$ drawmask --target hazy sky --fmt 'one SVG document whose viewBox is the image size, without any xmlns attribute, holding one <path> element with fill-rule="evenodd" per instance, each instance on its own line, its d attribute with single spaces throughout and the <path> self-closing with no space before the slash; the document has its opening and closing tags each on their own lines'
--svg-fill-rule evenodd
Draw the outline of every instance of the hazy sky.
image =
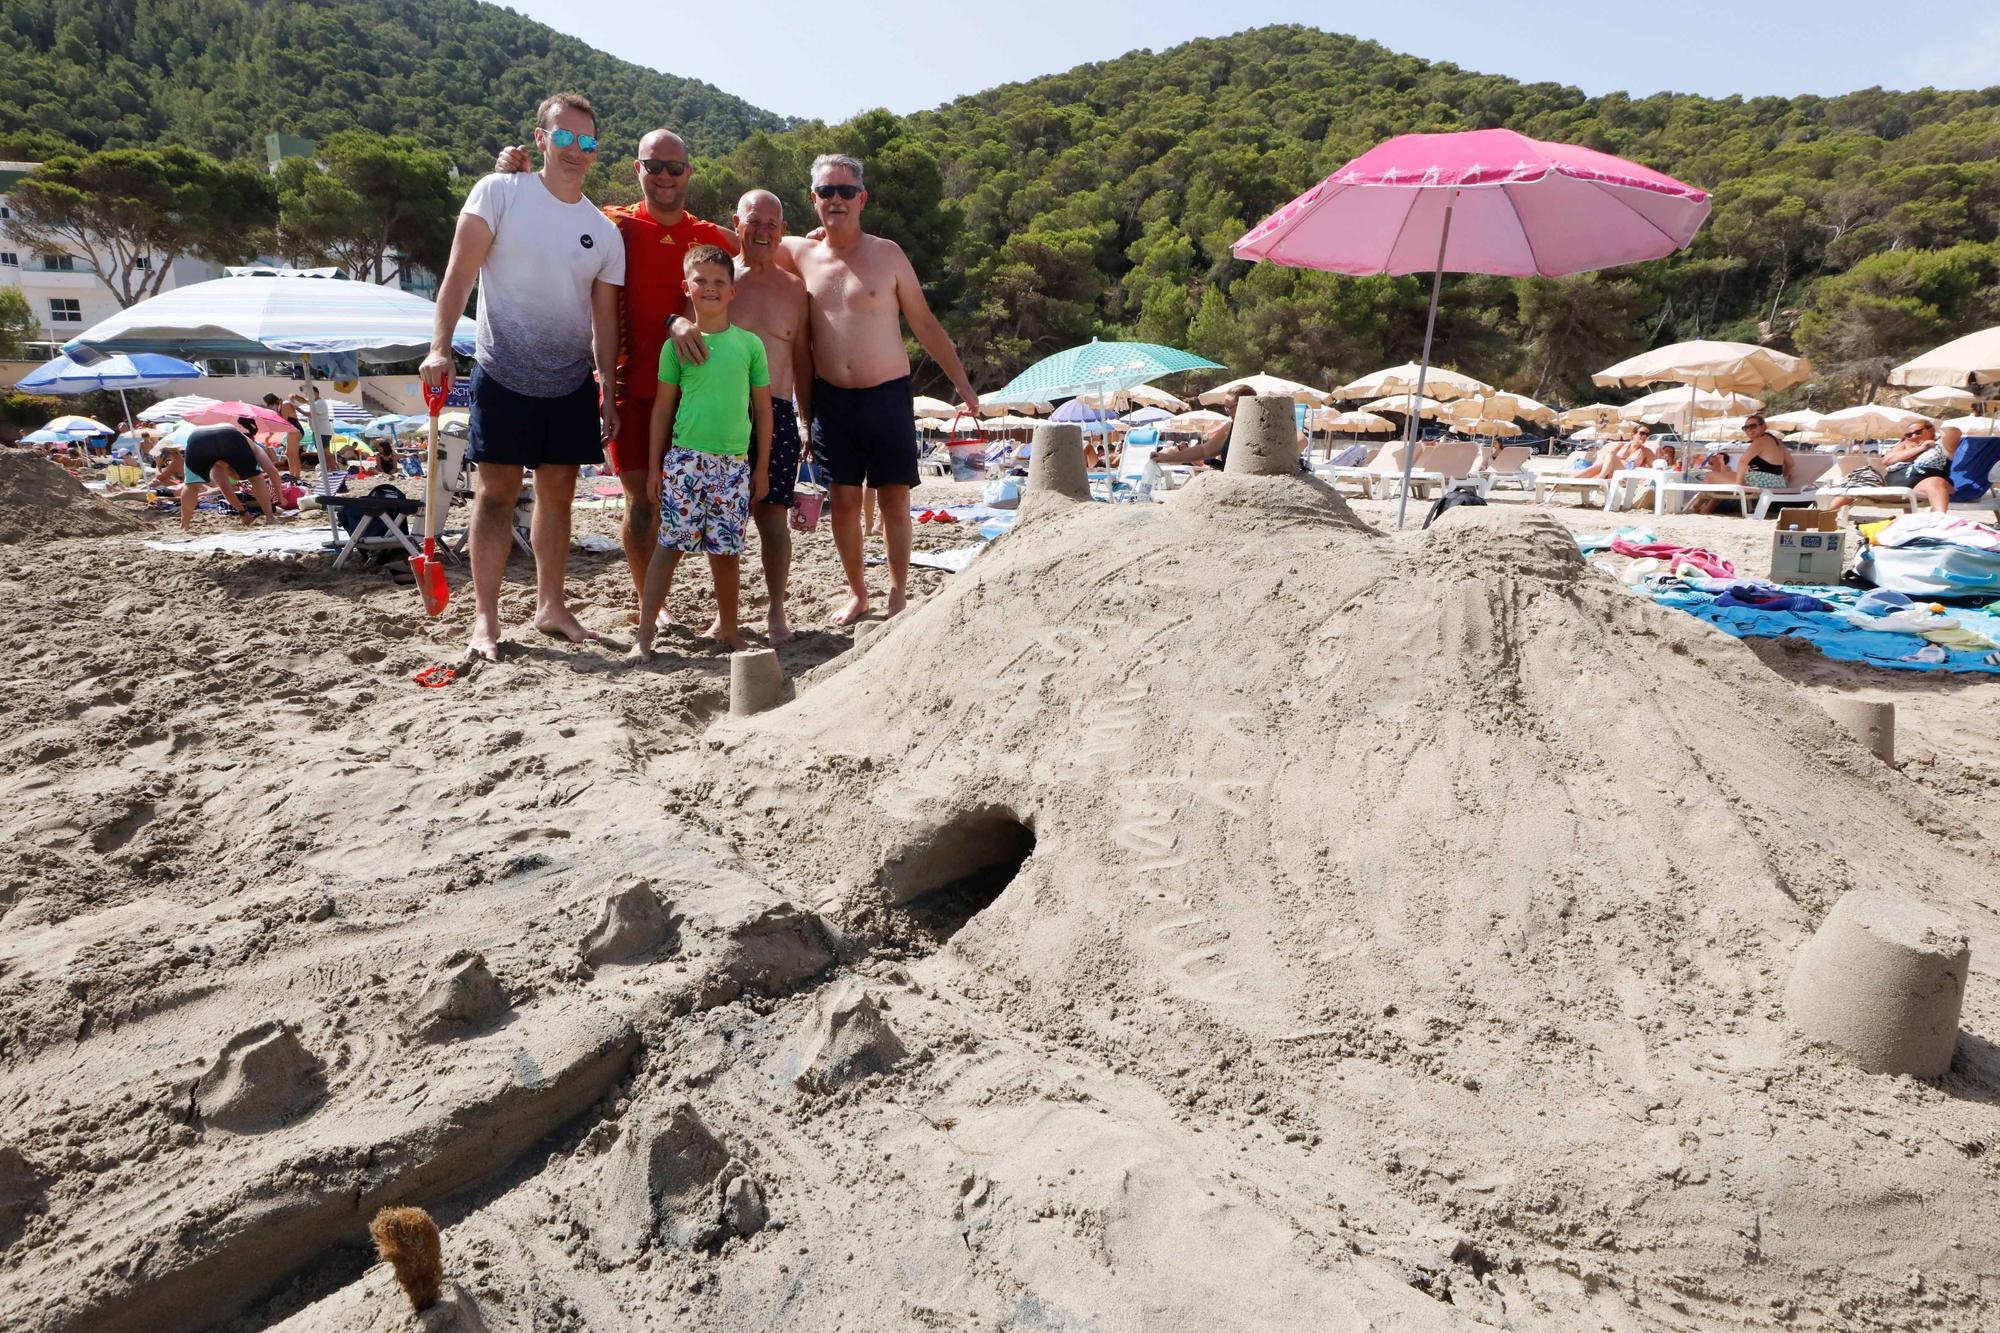
<svg viewBox="0 0 2000 1333">
<path fill-rule="evenodd" d="M 876 105 L 907 113 L 987 88 L 1133 52 L 1274 23 L 1297 23 L 1374 40 L 1394 50 L 1525 81 L 1558 81 L 1591 93 L 1681 91 L 1708 95 L 1838 93 L 1871 86 L 1977 88 L 2000 84 L 2000 10 L 1968 0 L 1817 0 L 1803 5 L 1757 0 L 1685 0 L 1670 6 L 1626 5 L 1595 0 L 1464 0 L 1355 4 L 1244 0 L 1223 4 L 1170 0 L 1011 0 L 1005 3 L 920 3 L 916 0 L 772 0 L 724 7 L 703 18 L 658 0 L 507 0 L 511 7 L 628 60 L 709 82 L 771 111 L 835 121 Z"/>
</svg>

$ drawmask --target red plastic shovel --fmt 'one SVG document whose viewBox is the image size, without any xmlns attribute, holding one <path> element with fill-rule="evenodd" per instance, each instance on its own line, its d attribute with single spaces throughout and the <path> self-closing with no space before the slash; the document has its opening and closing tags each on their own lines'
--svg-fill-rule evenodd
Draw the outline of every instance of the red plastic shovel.
<svg viewBox="0 0 2000 1333">
<path fill-rule="evenodd" d="M 439 417 L 449 391 L 448 382 L 435 386 L 425 385 L 423 395 L 429 413 L 428 436 L 424 467 L 425 483 L 424 524 L 425 534 L 422 554 L 409 562 L 429 615 L 438 617 L 449 603 L 449 589 L 444 571 L 436 553 L 436 538 L 441 525 L 443 507 L 437 485 Z"/>
</svg>

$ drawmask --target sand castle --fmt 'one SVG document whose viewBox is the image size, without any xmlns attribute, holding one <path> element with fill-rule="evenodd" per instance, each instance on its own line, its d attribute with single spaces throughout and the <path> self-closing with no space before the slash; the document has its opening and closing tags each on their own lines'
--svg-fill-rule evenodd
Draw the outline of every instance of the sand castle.
<svg viewBox="0 0 2000 1333">
<path fill-rule="evenodd" d="M 1290 463 L 1290 404 L 1248 404 L 1228 462 L 1152 507 L 1089 503 L 1076 430 L 1044 427 L 1018 525 L 944 588 L 837 660 L 796 676 L 792 701 L 715 721 L 690 742 L 632 754 L 606 723 L 559 714 L 508 747 L 445 699 L 427 747 L 459 763 L 391 816 L 400 856 L 372 885 L 329 888 L 331 849 L 304 875 L 178 907 L 174 937 L 231 953 L 179 982 L 146 895 L 123 889 L 89 912 L 31 903 L 0 949 L 16 993 L 12 1079 L 36 1108 L 0 1122 L 0 1221 L 21 1214 L 0 1273 L 0 1309 L 24 1329 L 193 1328 L 234 1311 L 296 1330 L 388 1328 L 408 1301 L 355 1247 L 377 1206 L 452 1202 L 442 1253 L 452 1326 L 622 1328 L 1691 1326 L 1990 1323 L 1999 1216 L 1988 1165 L 2000 1126 L 1990 842 L 1737 646 L 1596 576 L 1554 522 L 1456 510 L 1428 534 L 1382 534 Z M 297 1042 L 325 1083 L 247 1133 L 192 1124 L 187 1110 L 249 1009 Z M 86 1031 L 29 1021 L 108 957 L 155 977 L 150 1001 Z M 1907 947 L 1875 968 L 1892 998 L 1916 965 L 1935 1003 L 1854 1005 L 1834 980 L 1872 942 Z M 446 794 L 487 785 L 510 801 L 475 824 L 438 817 Z M 1885 892 L 1919 928 L 1838 925 Z M 1873 1073 L 1857 1023 L 1883 1029 L 1904 1073 Z"/>
</svg>

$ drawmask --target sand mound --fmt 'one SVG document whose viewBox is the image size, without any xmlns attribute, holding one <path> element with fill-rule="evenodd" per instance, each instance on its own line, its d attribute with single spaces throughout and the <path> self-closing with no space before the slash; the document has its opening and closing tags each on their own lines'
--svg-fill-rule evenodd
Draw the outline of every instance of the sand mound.
<svg viewBox="0 0 2000 1333">
<path fill-rule="evenodd" d="M 56 540 L 73 537 L 100 536 L 140 530 L 144 525 L 140 518 L 94 495 L 66 471 L 36 451 L 0 447 L 0 495 L 6 498 L 0 506 L 0 544 Z"/>
<path fill-rule="evenodd" d="M 0 755 L 24 779 L 0 806 L 31 849 L 1 890 L 0 1322 L 39 1331 L 274 1325 L 314 1332 L 411 1327 L 407 1303 L 364 1247 L 375 1209 L 420 1204 L 443 1221 L 444 1326 L 498 1330 L 1003 1328 L 1168 1329 L 1992 1325 L 2000 1106 L 1994 847 L 1962 817 L 1870 754 L 1734 640 L 1619 591 L 1546 519 L 1458 511 L 1428 535 L 1376 533 L 1323 487 L 1288 475 L 1208 475 L 1157 508 L 1074 504 L 1049 468 L 1017 528 L 909 614 L 819 669 L 788 645 L 799 697 L 777 711 L 726 721 L 720 658 L 628 673 L 609 649 L 535 646 L 396 715 L 339 664 L 373 625 L 423 626 L 321 594 L 236 658 L 237 618 L 193 624 L 179 674 L 118 669 L 61 623 L 80 681 Z M 1962 929 L 1972 949 L 1953 1064 L 1937 1081 L 1872 1075 L 1790 1026 L 1782 993 L 1802 945 L 1847 890 L 1890 891 Z M 216 663 L 241 667 L 277 707 L 184 725 Z M 201 1085 L 256 1094 L 242 1130 L 211 1123 Z M 170 654 L 136 617 L 119 630 Z M 422 640 L 385 659 L 405 674 Z"/>
<path fill-rule="evenodd" d="M 1849 1117 L 1796 1113 L 1831 1079 L 1908 1141 L 1932 1141 L 1968 1109 L 1936 1094 L 1899 1104 L 1804 1055 L 1782 1019 L 1782 983 L 1812 927 L 1847 888 L 1886 888 L 1986 922 L 1996 877 L 1989 847 L 1738 650 L 1717 652 L 1702 630 L 1587 571 L 1563 529 L 1460 512 L 1423 538 L 1393 544 L 1363 529 L 1330 492 L 1294 478 L 1204 476 L 1156 510 L 1077 504 L 1037 512 L 940 596 L 822 674 L 793 706 L 714 728 L 733 777 L 686 776 L 704 807 L 742 810 L 798 851 L 791 873 L 826 884 L 820 908 L 859 934 L 892 937 L 929 899 L 997 878 L 1005 887 L 952 938 L 962 986 L 1009 1020 L 1137 1074 L 1179 1107 L 1237 1114 L 1287 1140 L 1330 1141 L 1411 1206 L 1443 1208 L 1484 1257 L 1446 1283 L 1547 1302 L 1670 1289 L 1757 1307 L 1839 1289 L 1841 1301 L 1901 1303 L 1916 1256 L 1885 1264 L 1884 1234 L 1922 1232 L 1933 1210 L 1991 1218 L 1988 1181 L 1950 1144 L 1903 1159 L 1853 1155 Z M 1923 1252 L 1951 1300 L 1974 1299 L 1981 1259 Z M 1304 1157 L 1305 1193 L 1331 1188 L 1339 1170 Z M 1796 1188 L 1798 1162 L 1813 1161 L 1813 1188 Z M 1992 995 L 1968 1028 L 1992 1030 Z"/>
</svg>

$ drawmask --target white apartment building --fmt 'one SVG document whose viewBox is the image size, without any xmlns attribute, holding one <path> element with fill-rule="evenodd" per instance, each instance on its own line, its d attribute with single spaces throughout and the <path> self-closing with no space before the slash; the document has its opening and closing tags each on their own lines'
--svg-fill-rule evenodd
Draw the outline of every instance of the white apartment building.
<svg viewBox="0 0 2000 1333">
<path fill-rule="evenodd" d="M 20 288 L 42 327 L 42 337 L 52 344 L 60 344 L 120 309 L 117 300 L 92 269 L 89 258 L 75 254 L 47 254 L 32 250 L 13 238 L 9 226 L 12 214 L 7 202 L 12 187 L 38 163 L 0 160 L 0 285 Z M 172 265 L 162 290 L 221 276 L 220 266 L 184 257 Z"/>
<path fill-rule="evenodd" d="M 33 251 L 13 238 L 10 232 L 9 192 L 38 163 L 0 160 L 0 285 L 21 288 L 49 346 L 32 349 L 52 357 L 60 344 L 119 311 L 117 299 L 92 269 L 89 258 L 76 254 L 46 254 Z M 224 276 L 224 266 L 185 255 L 174 261 L 162 286 L 164 291 Z M 400 276 L 399 287 L 435 299 L 437 277 L 426 270 L 415 269 Z M 277 260 L 261 261 L 282 268 Z"/>
</svg>

